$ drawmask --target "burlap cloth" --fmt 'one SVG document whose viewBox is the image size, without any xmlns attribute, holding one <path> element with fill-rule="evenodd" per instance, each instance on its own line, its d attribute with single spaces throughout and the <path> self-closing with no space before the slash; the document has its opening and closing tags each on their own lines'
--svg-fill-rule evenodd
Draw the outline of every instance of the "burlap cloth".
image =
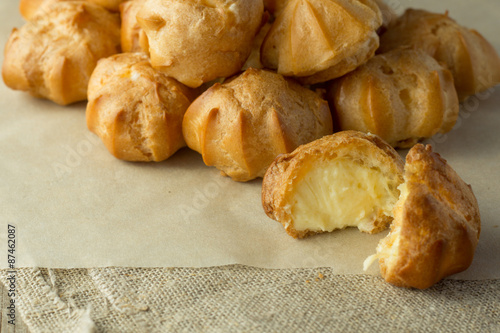
<svg viewBox="0 0 500 333">
<path fill-rule="evenodd" d="M 359 275 L 333 275 L 328 268 L 273 270 L 237 266 L 206 268 L 149 268 L 51 269 L 26 268 L 17 270 L 17 326 L 7 325 L 5 314 L 7 297 L 3 291 L 1 332 L 32 332 L 291 332 L 380 332 L 500 332 L 500 280 L 467 281 L 445 280 L 425 291 L 403 289 L 391 286 L 378 277 Z M 6 271 L 1 271 L 1 281 L 5 283 Z"/>
</svg>

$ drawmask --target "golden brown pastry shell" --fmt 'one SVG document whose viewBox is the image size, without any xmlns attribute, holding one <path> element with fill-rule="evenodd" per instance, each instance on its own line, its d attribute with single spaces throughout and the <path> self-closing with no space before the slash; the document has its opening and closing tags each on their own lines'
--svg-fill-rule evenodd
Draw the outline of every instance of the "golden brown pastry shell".
<svg viewBox="0 0 500 333">
<path fill-rule="evenodd" d="M 49 2 L 54 2 L 60 0 L 20 0 L 19 3 L 19 10 L 21 14 L 24 19 L 29 20 L 33 17 L 37 10 L 43 5 Z"/>
<path fill-rule="evenodd" d="M 88 1 L 95 4 L 103 7 L 107 9 L 108 10 L 115 12 L 118 12 L 120 4 L 128 0 L 86 0 Z"/>
<path fill-rule="evenodd" d="M 88 1 L 89 3 L 93 3 L 113 12 L 118 12 L 120 3 L 127 0 L 19 0 L 19 9 L 22 16 L 27 20 L 31 20 L 38 10 L 47 11 L 51 4 L 56 2 L 69 1 Z"/>
</svg>

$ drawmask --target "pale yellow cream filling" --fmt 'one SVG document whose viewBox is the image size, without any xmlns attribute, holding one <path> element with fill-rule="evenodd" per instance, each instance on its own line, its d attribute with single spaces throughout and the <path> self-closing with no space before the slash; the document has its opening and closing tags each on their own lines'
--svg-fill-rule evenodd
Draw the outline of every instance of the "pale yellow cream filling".
<svg viewBox="0 0 500 333">
<path fill-rule="evenodd" d="M 314 165 L 294 187 L 293 200 L 291 204 L 291 213 L 296 231 L 303 231 L 308 230 L 318 232 L 327 232 L 348 227 L 357 227 L 362 231 L 371 231 L 377 214 L 381 209 L 384 215 L 391 216 L 393 207 L 399 194 L 396 184 L 389 184 L 389 180 L 378 169 L 365 166 L 348 158 L 338 158 L 332 161 L 321 161 L 319 165 Z"/>
</svg>

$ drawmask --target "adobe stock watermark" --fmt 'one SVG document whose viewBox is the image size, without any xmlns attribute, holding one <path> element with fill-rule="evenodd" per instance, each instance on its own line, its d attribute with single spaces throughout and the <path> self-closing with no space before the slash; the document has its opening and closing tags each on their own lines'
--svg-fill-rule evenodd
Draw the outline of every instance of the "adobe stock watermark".
<svg viewBox="0 0 500 333">
<path fill-rule="evenodd" d="M 217 176 L 211 181 L 196 189 L 195 190 L 193 195 L 192 200 L 190 205 L 182 204 L 178 207 L 185 222 L 190 222 L 192 218 L 202 214 L 205 209 L 209 206 L 211 202 L 217 198 L 228 185 L 230 182 L 225 177 Z"/>
<path fill-rule="evenodd" d="M 16 229 L 15 225 L 8 224 L 7 231 L 8 238 L 7 253 L 7 266 L 8 268 L 7 273 L 8 275 L 6 279 L 7 281 L 6 287 L 7 291 L 7 295 L 10 299 L 7 303 L 6 310 L 7 308 L 7 322 L 11 325 L 15 325 L 16 319 L 16 295 L 17 291 L 16 284 L 17 279 L 16 276 L 16 262 L 17 258 L 16 251 Z"/>
<path fill-rule="evenodd" d="M 61 145 L 61 147 L 66 153 L 64 159 L 56 162 L 52 163 L 52 168 L 54 172 L 59 179 L 67 175 L 71 174 L 73 169 L 79 167 L 82 163 L 84 157 L 90 155 L 96 145 L 99 145 L 101 142 L 99 138 L 91 132 L 87 132 L 85 135 L 85 139 L 80 140 L 74 147 L 67 145 Z"/>
</svg>

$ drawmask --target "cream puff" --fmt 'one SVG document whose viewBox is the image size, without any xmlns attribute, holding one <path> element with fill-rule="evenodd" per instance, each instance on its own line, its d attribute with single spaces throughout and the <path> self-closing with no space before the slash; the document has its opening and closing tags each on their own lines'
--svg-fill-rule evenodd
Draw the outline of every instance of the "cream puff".
<svg viewBox="0 0 500 333">
<path fill-rule="evenodd" d="M 188 146 L 201 154 L 206 165 L 216 167 L 226 175 L 237 181 L 248 181 L 263 175 L 277 155 L 291 152 L 298 146 L 332 133 L 332 119 L 327 102 L 314 92 L 301 86 L 294 81 L 270 71 L 250 68 L 239 76 L 222 84 L 216 83 L 193 102 L 185 114 L 183 124 L 183 133 Z"/>
<path fill-rule="evenodd" d="M 376 134 L 393 146 L 404 148 L 411 147 L 422 139 L 429 138 L 438 133 L 446 133 L 452 129 L 458 117 L 459 105 L 457 94 L 454 87 L 452 74 L 431 57 L 421 50 L 405 49 L 397 49 L 390 52 L 378 55 L 354 71 L 339 79 L 334 81 L 328 90 L 327 97 L 338 121 L 341 130 L 356 130 Z"/>
<path fill-rule="evenodd" d="M 437 14 L 422 10 L 408 9 L 381 37 L 381 43 L 379 52 L 383 53 L 399 47 L 412 47 L 421 49 L 441 63 L 445 64 L 452 73 L 460 102 L 470 96 L 494 86 L 500 82 L 500 58 L 493 46 L 478 32 L 461 26 L 446 14 Z"/>
<path fill-rule="evenodd" d="M 64 1 L 52 3 L 46 10 L 36 13 L 29 22 L 19 29 L 14 29 L 6 45 L 2 70 L 2 74 L 5 84 L 12 89 L 26 91 L 34 96 L 49 99 L 59 104 L 64 105 L 87 99 L 87 91 L 88 81 L 99 59 L 118 53 L 120 49 L 120 21 L 118 15 L 112 14 L 103 8 L 88 2 L 78 1 Z"/>
<path fill-rule="evenodd" d="M 400 194 L 398 187 L 403 181 L 403 160 L 393 148 L 376 136 L 354 131 L 342 131 L 299 147 L 291 153 L 278 156 L 266 172 L 262 187 L 262 201 L 264 210 L 269 217 L 281 223 L 288 234 L 295 238 L 302 238 L 314 234 L 332 231 L 349 227 L 356 227 L 363 232 L 376 233 L 386 229 L 392 220 L 392 209 Z"/>
<path fill-rule="evenodd" d="M 211 81 L 219 77 L 227 77 L 236 73 L 240 70 L 250 54 L 253 40 L 261 27 L 264 10 L 262 0 L 229 1 L 223 0 L 206 1 L 198 0 L 147 0 L 137 15 L 138 22 L 148 37 L 152 65 L 160 69 L 166 74 L 191 87 L 198 87 L 205 82 Z"/>
<path fill-rule="evenodd" d="M 290 0 L 279 13 L 264 41 L 261 52 L 261 59 L 265 67 L 275 69 L 282 75 L 298 77 L 303 84 L 310 84 L 324 82 L 341 76 L 351 71 L 372 57 L 379 45 L 379 39 L 376 31 L 382 24 L 382 15 L 378 6 L 373 0 Z"/>
<path fill-rule="evenodd" d="M 156 70 L 152 67 L 147 55 L 143 53 L 124 53 L 100 60 L 90 80 L 89 87 L 89 100 L 86 113 L 88 129 L 100 137 L 112 155 L 119 159 L 130 161 L 161 161 L 167 159 L 185 144 L 182 133 L 182 121 L 184 114 L 194 97 L 193 91 L 175 80 Z"/>
</svg>

